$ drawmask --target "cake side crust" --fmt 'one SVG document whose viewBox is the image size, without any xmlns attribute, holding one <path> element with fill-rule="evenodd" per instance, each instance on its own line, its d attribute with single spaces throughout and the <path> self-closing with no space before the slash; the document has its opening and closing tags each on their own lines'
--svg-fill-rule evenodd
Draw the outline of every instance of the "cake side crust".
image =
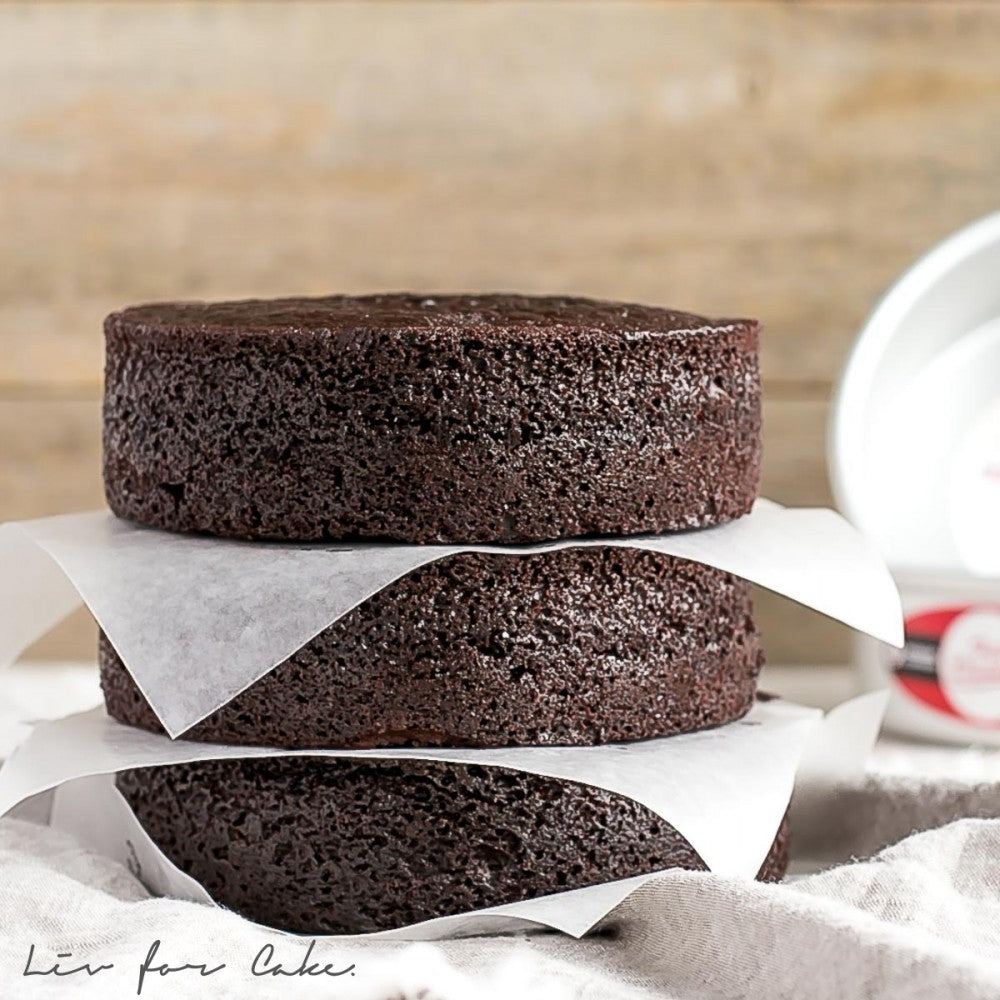
<svg viewBox="0 0 1000 1000">
<path fill-rule="evenodd" d="M 115 514 L 154 527 L 243 538 L 294 540 L 379 538 L 411 542 L 524 542 L 566 537 L 671 531 L 719 524 L 747 513 L 758 493 L 760 469 L 760 386 L 757 324 L 750 320 L 710 320 L 673 311 L 586 300 L 505 296 L 375 296 L 224 304 L 167 304 L 129 309 L 109 316 L 105 326 L 104 473 L 106 497 Z"/>
<path fill-rule="evenodd" d="M 590 744 L 658 737 L 725 724 L 749 710 L 763 657 L 746 582 L 711 567 L 636 548 L 597 547 L 558 550 L 529 555 L 462 554 L 432 563 L 398 580 L 329 627 L 268 674 L 183 735 L 186 739 L 279 747 L 470 746 Z M 109 713 L 126 724 L 162 732 L 158 720 L 106 636 L 98 647 L 102 684 Z"/>
<path fill-rule="evenodd" d="M 216 901 L 255 921 L 300 933 L 354 933 L 378 930 L 669 868 L 705 869 L 699 855 L 673 827 L 631 799 L 595 787 L 503 769 L 433 762 L 367 762 L 295 757 L 202 762 L 121 772 L 116 782 L 145 829 L 172 861 L 206 887 Z M 787 820 L 781 827 L 758 878 L 780 880 L 787 865 Z"/>
</svg>

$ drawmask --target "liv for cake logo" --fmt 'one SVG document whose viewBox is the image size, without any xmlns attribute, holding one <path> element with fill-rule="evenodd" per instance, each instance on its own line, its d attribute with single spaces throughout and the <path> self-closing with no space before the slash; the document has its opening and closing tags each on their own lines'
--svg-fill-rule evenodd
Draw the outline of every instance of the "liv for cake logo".
<svg viewBox="0 0 1000 1000">
<path fill-rule="evenodd" d="M 30 943 L 22 974 L 22 978 L 39 977 L 74 980 L 104 977 L 111 973 L 131 972 L 137 995 L 141 996 L 152 987 L 157 980 L 179 980 L 202 979 L 234 972 L 257 978 L 287 979 L 336 978 L 355 975 L 355 964 L 343 965 L 314 958 L 316 940 L 311 940 L 300 960 L 282 958 L 273 944 L 267 943 L 262 946 L 245 969 L 215 960 L 197 960 L 183 961 L 167 956 L 167 949 L 158 938 L 152 942 L 144 957 L 138 961 L 110 961 L 92 956 L 84 960 L 70 952 L 49 953 Z"/>
</svg>

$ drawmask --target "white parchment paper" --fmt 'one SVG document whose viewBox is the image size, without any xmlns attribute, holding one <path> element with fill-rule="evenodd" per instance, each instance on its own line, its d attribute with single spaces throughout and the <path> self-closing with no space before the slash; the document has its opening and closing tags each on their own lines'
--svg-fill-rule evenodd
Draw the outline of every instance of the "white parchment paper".
<svg viewBox="0 0 1000 1000">
<path fill-rule="evenodd" d="M 820 712 L 778 701 L 759 703 L 744 720 L 710 731 L 630 744 L 573 748 L 518 748 L 482 750 L 393 749 L 358 751 L 287 751 L 177 741 L 123 726 L 97 710 L 39 725 L 0 771 L 0 814 L 46 789 L 57 788 L 50 821 L 80 838 L 89 846 L 128 865 L 155 893 L 210 903 L 206 890 L 172 864 L 149 839 L 114 786 L 111 775 L 118 770 L 199 760 L 283 755 L 437 760 L 503 766 L 606 788 L 641 802 L 676 828 L 716 873 L 752 878 L 760 868 L 790 800 L 793 785 L 808 787 L 818 766 L 825 780 L 836 767 L 846 779 L 861 766 L 862 748 L 870 747 L 880 723 L 885 698 L 878 692 L 844 704 L 826 719 Z M 580 936 L 653 874 L 430 921 L 381 935 L 418 939 L 543 925 Z"/>
<path fill-rule="evenodd" d="M 248 543 L 160 532 L 135 526 L 101 511 L 0 525 L 0 663 L 11 661 L 23 647 L 44 633 L 74 606 L 74 588 L 99 622 L 169 734 L 177 736 L 240 693 L 357 605 L 415 568 L 459 552 L 490 552 L 513 556 L 570 547 L 615 546 L 647 549 L 715 566 L 768 588 L 895 645 L 903 643 L 899 594 L 879 554 L 839 515 L 826 509 L 788 509 L 760 500 L 750 515 L 717 528 L 658 536 L 573 540 L 527 546 L 358 544 L 349 546 Z"/>
</svg>

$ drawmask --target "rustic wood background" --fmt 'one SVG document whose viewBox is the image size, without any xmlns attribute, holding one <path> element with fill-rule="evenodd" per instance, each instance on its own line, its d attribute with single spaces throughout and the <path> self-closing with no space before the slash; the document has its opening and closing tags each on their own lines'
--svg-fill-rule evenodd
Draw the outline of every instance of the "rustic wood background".
<svg viewBox="0 0 1000 1000">
<path fill-rule="evenodd" d="M 2 4 L 0 15 L 0 521 L 100 505 L 99 422 L 102 316 L 116 306 L 143 300 L 389 289 L 562 291 L 674 305 L 712 314 L 755 314 L 765 322 L 766 495 L 793 504 L 829 504 L 823 434 L 831 389 L 858 327 L 882 290 L 922 249 L 1000 202 L 1000 7 L 992 4 L 556 3 Z M 772 662 L 837 662 L 848 658 L 847 630 L 764 594 L 758 604 Z M 91 656 L 93 626 L 80 614 L 31 651 L 38 657 Z"/>
</svg>

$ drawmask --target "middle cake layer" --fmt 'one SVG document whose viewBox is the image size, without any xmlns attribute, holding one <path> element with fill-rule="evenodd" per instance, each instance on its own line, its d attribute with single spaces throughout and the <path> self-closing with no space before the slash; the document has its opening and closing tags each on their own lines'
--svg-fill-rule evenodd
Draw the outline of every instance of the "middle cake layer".
<svg viewBox="0 0 1000 1000">
<path fill-rule="evenodd" d="M 751 707 L 762 658 L 747 582 L 706 565 L 643 550 L 603 547 L 564 549 L 528 555 L 459 554 L 412 571 L 338 620 L 265 676 L 184 734 L 186 739 L 288 748 L 423 746 L 583 745 L 651 738 L 720 725 L 741 717 Z M 158 719 L 103 632 L 98 655 L 108 713 L 124 723 L 162 732 Z"/>
</svg>

